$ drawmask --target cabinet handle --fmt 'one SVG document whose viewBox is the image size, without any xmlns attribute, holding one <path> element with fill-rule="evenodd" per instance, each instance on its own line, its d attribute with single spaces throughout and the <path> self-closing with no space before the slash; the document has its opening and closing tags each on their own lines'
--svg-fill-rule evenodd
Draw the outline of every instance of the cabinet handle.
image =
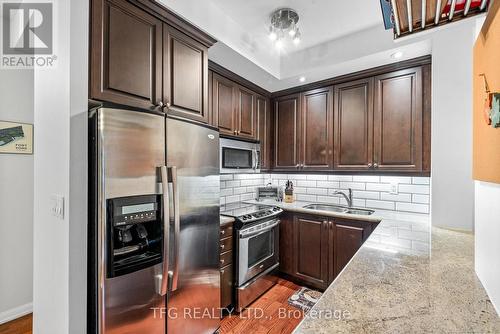
<svg viewBox="0 0 500 334">
<path fill-rule="evenodd" d="M 221 264 L 224 264 L 226 262 L 224 261 L 226 260 L 222 259 L 220 260 Z"/>
<path fill-rule="evenodd" d="M 222 250 L 223 248 L 224 250 L 225 246 L 223 244 L 220 246 Z"/>
<path fill-rule="evenodd" d="M 234 130 L 234 134 L 237 135 L 238 133 L 238 131 L 236 130 Z"/>
<path fill-rule="evenodd" d="M 225 270 L 223 269 L 221 269 L 221 273 L 224 274 Z"/>
<path fill-rule="evenodd" d="M 170 102 L 167 102 L 166 105 L 167 108 L 170 108 L 171 105 Z"/>
<path fill-rule="evenodd" d="M 374 163 L 373 167 L 376 168 L 378 168 L 378 164 L 376 163 Z"/>
<path fill-rule="evenodd" d="M 223 236 L 225 234 L 225 230 L 222 230 L 221 233 Z"/>
<path fill-rule="evenodd" d="M 157 105 L 157 107 L 162 108 L 164 108 L 165 105 L 164 105 L 163 101 L 159 101 Z"/>
<path fill-rule="evenodd" d="M 297 164 L 296 167 L 298 170 L 300 168 L 300 164 Z"/>
<path fill-rule="evenodd" d="M 369 163 L 367 164 L 368 168 L 372 168 L 373 164 L 372 166 L 372 163 Z"/>
</svg>

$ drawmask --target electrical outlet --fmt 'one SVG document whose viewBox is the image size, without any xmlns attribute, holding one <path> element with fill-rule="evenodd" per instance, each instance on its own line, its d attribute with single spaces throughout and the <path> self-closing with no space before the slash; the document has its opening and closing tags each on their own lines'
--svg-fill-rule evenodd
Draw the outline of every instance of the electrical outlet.
<svg viewBox="0 0 500 334">
<path fill-rule="evenodd" d="M 60 219 L 64 219 L 64 197 L 59 195 L 52 195 L 51 198 L 51 211 L 52 215 Z"/>
<path fill-rule="evenodd" d="M 390 194 L 398 194 L 398 183 L 392 182 L 390 186 Z"/>
</svg>

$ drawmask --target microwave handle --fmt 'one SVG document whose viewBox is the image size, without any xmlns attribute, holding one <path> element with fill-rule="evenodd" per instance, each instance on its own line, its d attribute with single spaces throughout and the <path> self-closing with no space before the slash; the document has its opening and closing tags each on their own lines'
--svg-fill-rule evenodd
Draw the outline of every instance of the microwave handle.
<svg viewBox="0 0 500 334">
<path fill-rule="evenodd" d="M 253 169 L 256 170 L 259 168 L 260 152 L 261 151 L 255 150 L 252 151 L 253 159 Z"/>
</svg>

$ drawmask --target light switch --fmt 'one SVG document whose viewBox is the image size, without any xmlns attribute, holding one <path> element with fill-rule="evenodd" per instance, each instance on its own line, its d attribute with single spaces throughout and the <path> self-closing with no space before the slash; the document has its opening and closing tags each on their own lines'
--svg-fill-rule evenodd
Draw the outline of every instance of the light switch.
<svg viewBox="0 0 500 334">
<path fill-rule="evenodd" d="M 390 186 L 390 194 L 398 194 L 398 183 L 394 182 L 392 182 Z"/>
<path fill-rule="evenodd" d="M 51 209 L 52 215 L 60 219 L 64 219 L 64 197 L 59 195 L 52 195 L 51 198 Z"/>
</svg>

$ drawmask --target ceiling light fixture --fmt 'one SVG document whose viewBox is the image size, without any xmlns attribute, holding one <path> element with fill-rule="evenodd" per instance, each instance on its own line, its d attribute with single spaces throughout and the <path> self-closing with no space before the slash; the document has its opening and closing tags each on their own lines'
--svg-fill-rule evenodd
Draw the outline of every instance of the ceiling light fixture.
<svg viewBox="0 0 500 334">
<path fill-rule="evenodd" d="M 297 45 L 300 43 L 301 38 L 301 34 L 298 25 L 299 17 L 298 13 L 294 10 L 289 8 L 281 8 L 273 12 L 270 17 L 271 21 L 269 29 L 269 38 L 275 42 L 276 49 L 280 49 L 284 46 L 285 38 L 285 33 L 288 33 L 294 44 Z"/>
<path fill-rule="evenodd" d="M 299 80 L 301 83 L 305 82 L 306 78 L 303 76 L 302 75 L 299 79 Z"/>
<path fill-rule="evenodd" d="M 392 54 L 391 53 L 391 58 L 396 59 L 398 59 L 402 57 L 403 56 L 403 52 L 399 51 L 396 52 Z"/>
</svg>

